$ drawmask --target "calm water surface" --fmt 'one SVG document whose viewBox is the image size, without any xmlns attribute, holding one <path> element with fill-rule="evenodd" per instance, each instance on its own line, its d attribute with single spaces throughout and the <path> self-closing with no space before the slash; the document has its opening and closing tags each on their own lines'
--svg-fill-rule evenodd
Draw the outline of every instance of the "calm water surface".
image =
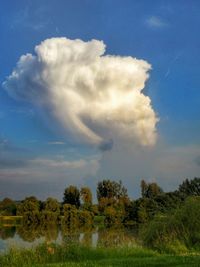
<svg viewBox="0 0 200 267">
<path fill-rule="evenodd" d="M 87 227 L 76 229 L 69 229 L 65 227 L 61 227 L 57 225 L 33 225 L 29 226 L 25 225 L 21 225 L 19 226 L 1 226 L 0 231 L 0 252 L 3 252 L 12 247 L 32 247 L 39 244 L 44 242 L 48 243 L 55 242 L 60 244 L 64 244 L 77 243 L 90 246 L 102 246 L 107 247 L 124 245 L 124 244 L 137 246 L 140 242 L 137 237 L 136 229 L 129 229 L 122 226 L 120 227 L 116 227 L 106 228 L 94 226 L 92 227 Z"/>
</svg>

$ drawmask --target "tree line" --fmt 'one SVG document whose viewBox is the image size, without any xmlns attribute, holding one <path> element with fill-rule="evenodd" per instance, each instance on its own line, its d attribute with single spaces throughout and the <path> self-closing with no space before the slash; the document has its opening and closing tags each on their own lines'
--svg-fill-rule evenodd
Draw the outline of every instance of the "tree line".
<svg viewBox="0 0 200 267">
<path fill-rule="evenodd" d="M 61 203 L 56 199 L 50 197 L 45 200 L 47 201 L 39 201 L 35 196 L 26 197 L 24 200 L 16 202 L 8 198 L 3 199 L 0 203 L 0 216 L 22 216 L 23 220 L 26 224 L 53 223 L 61 223 L 70 227 L 79 227 L 82 225 L 92 224 L 96 220 L 103 220 L 105 224 L 109 225 L 125 223 L 126 224 L 143 224 L 151 220 L 157 215 L 162 215 L 181 206 L 189 196 L 200 196 L 200 178 L 195 178 L 191 180 L 187 179 L 180 184 L 177 190 L 170 192 L 164 192 L 160 186 L 156 183 L 148 183 L 142 179 L 141 184 L 141 197 L 135 200 L 130 199 L 128 195 L 127 190 L 121 181 L 117 182 L 108 179 L 101 181 L 97 184 L 97 197 L 98 203 L 94 205 L 91 189 L 88 187 L 79 188 L 70 184 L 64 191 L 63 200 Z"/>
</svg>

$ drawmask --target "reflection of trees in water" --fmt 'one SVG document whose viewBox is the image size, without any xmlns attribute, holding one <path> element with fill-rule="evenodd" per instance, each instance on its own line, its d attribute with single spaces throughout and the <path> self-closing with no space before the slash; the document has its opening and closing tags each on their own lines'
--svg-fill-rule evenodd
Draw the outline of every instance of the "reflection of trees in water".
<svg viewBox="0 0 200 267">
<path fill-rule="evenodd" d="M 95 237 L 94 242 L 99 246 L 108 247 L 119 246 L 123 244 L 138 243 L 137 236 L 137 228 L 134 232 L 134 229 L 128 229 L 122 226 L 120 227 L 101 228 L 97 230 L 93 225 L 87 225 L 78 227 L 64 223 L 60 225 L 53 223 L 31 223 L 27 224 L 24 220 L 23 223 L 18 227 L 5 227 L 0 230 L 0 239 L 14 238 L 15 232 L 25 241 L 32 242 L 39 238 L 44 237 L 46 243 L 52 242 L 58 240 L 59 232 L 60 232 L 63 245 L 79 244 L 86 246 L 93 246 L 93 234 L 97 233 L 97 241 Z"/>
<path fill-rule="evenodd" d="M 74 244 L 78 244 L 79 242 L 80 237 L 80 233 L 79 229 L 67 227 L 68 226 L 62 226 L 61 234 L 62 236 L 62 241 L 64 245 Z"/>
<path fill-rule="evenodd" d="M 18 235 L 25 241 L 32 242 L 37 239 L 41 237 L 44 237 L 47 242 L 51 241 L 55 241 L 58 237 L 59 229 L 58 225 L 52 223 L 46 224 L 37 224 L 31 223 L 33 224 L 26 224 L 24 221 L 22 224 L 17 230 Z"/>
<path fill-rule="evenodd" d="M 83 234 L 83 238 L 81 240 L 81 244 L 85 246 L 92 246 L 92 232 L 87 232 Z"/>
<path fill-rule="evenodd" d="M 67 245 L 72 244 L 76 244 L 80 243 L 83 245 L 91 246 L 92 244 L 92 235 L 94 231 L 94 227 L 91 225 L 79 227 L 70 226 L 65 224 L 63 224 L 61 228 L 61 232 L 63 244 Z"/>
<path fill-rule="evenodd" d="M 23 222 L 21 226 L 17 228 L 17 233 L 20 237 L 22 239 L 25 241 L 32 242 L 36 239 L 41 237 L 41 232 L 40 225 L 38 224 L 33 224 L 35 223 L 29 224 L 27 224 Z"/>
<path fill-rule="evenodd" d="M 48 223 L 50 224 L 42 224 L 41 227 L 41 236 L 45 237 L 46 242 L 53 241 L 57 240 L 59 232 L 59 227 L 58 225 L 53 223 Z"/>
<path fill-rule="evenodd" d="M 97 246 L 110 247 L 121 246 L 119 245 L 134 243 L 135 241 L 135 235 L 122 226 L 123 227 L 118 228 L 114 227 L 113 228 L 109 228 L 99 229 L 98 233 L 98 237 Z"/>
<path fill-rule="evenodd" d="M 2 227 L 0 230 L 0 238 L 4 240 L 8 239 L 9 238 L 13 238 L 15 234 L 16 230 L 16 227 L 14 226 L 10 227 L 10 226 L 8 227 Z"/>
</svg>

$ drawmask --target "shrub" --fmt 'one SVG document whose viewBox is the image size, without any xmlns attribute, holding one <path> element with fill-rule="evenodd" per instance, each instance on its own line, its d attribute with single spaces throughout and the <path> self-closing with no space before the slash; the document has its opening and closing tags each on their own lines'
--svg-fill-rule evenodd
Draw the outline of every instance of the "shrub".
<svg viewBox="0 0 200 267">
<path fill-rule="evenodd" d="M 181 252 L 188 248 L 200 248 L 200 197 L 191 197 L 186 200 L 183 206 L 179 209 L 175 210 L 173 214 L 167 214 L 164 216 L 160 216 L 151 221 L 145 229 L 143 227 L 142 233 L 145 245 L 162 251 L 162 250 L 174 252 Z"/>
</svg>

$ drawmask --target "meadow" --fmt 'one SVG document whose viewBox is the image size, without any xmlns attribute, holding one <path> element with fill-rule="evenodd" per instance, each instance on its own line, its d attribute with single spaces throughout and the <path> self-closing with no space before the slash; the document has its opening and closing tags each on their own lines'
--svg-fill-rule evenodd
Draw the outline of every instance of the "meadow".
<svg viewBox="0 0 200 267">
<path fill-rule="evenodd" d="M 170 267 L 170 266 L 177 267 L 183 266 L 194 267 L 200 267 L 200 254 L 194 253 L 188 253 L 184 255 L 161 254 L 152 250 L 138 247 L 132 247 L 124 246 L 116 248 L 106 248 L 100 247 L 94 248 L 76 245 L 66 246 L 62 246 L 53 244 L 49 245 L 43 244 L 33 249 L 12 249 L 7 253 L 0 256 L 0 266 L 9 267 L 37 267 L 41 266 L 56 267 L 75 267 L 104 266 L 108 267 L 121 266 L 147 267 L 151 266 Z"/>
</svg>

